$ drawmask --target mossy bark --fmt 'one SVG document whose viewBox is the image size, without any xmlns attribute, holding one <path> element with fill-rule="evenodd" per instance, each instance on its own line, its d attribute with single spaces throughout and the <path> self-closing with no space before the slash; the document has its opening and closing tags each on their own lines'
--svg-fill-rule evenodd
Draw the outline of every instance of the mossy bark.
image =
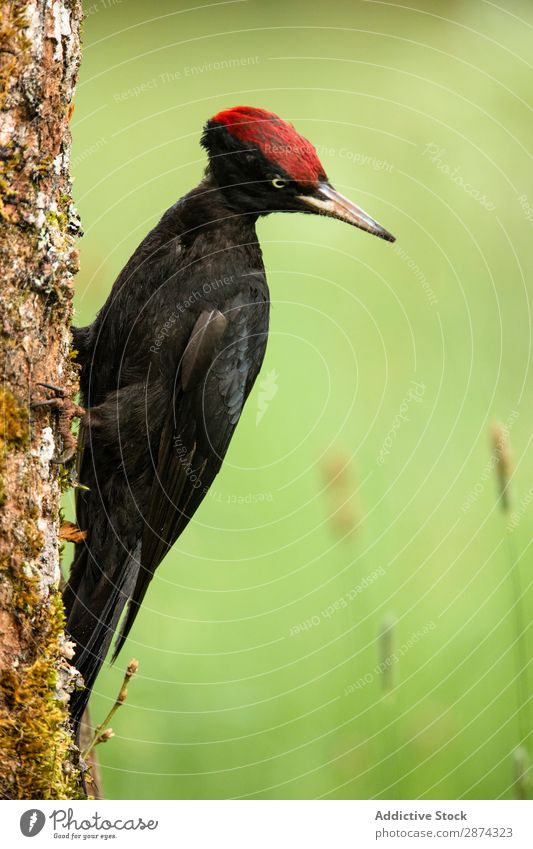
<svg viewBox="0 0 533 849">
<path fill-rule="evenodd" d="M 69 172 L 70 137 L 69 122 L 79 61 L 81 6 L 78 0 L 0 0 L 0 294 L 2 305 L 0 332 L 1 385 L 0 392 L 0 796 L 4 798 L 65 799 L 83 796 L 74 743 L 68 725 L 67 700 L 77 675 L 68 662 L 71 650 L 63 635 L 64 618 L 59 590 L 59 518 L 61 487 L 60 471 L 49 460 L 62 449 L 53 412 L 42 409 L 30 413 L 30 401 L 43 397 L 38 381 L 62 385 L 69 393 L 76 390 L 76 378 L 69 358 L 72 282 L 78 263 L 74 242 L 80 226 L 72 200 Z"/>
</svg>

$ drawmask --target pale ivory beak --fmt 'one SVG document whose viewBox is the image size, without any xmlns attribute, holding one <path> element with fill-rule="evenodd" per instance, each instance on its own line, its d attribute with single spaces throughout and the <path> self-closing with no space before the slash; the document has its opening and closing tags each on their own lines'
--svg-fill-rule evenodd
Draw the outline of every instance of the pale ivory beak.
<svg viewBox="0 0 533 849">
<path fill-rule="evenodd" d="M 312 211 L 344 221 L 390 242 L 395 242 L 395 237 L 359 207 L 337 191 L 328 182 L 321 182 L 313 194 L 299 195 L 298 199 L 304 204 L 310 207 Z"/>
</svg>

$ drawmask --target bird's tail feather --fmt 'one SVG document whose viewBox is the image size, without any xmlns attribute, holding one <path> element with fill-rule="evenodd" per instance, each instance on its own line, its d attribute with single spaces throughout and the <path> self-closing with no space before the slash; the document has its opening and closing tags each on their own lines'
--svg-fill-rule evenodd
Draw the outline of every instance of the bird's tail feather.
<svg viewBox="0 0 533 849">
<path fill-rule="evenodd" d="M 139 568 L 140 542 L 134 552 L 126 552 L 116 539 L 106 548 L 104 561 L 102 555 L 96 563 L 94 555 L 84 543 L 79 545 L 69 581 L 65 588 L 63 596 L 67 617 L 66 631 L 70 639 L 77 644 L 73 663 L 84 679 L 85 688 L 72 694 L 69 707 L 74 727 L 78 726 L 96 678 L 105 658 L 124 607 L 134 589 Z"/>
</svg>

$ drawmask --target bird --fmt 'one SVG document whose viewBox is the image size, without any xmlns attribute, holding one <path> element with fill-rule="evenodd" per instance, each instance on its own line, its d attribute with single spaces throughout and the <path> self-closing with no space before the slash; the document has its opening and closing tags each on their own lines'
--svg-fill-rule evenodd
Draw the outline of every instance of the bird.
<svg viewBox="0 0 533 849">
<path fill-rule="evenodd" d="M 207 154 L 207 165 L 200 183 L 171 206 L 139 245 L 118 276 L 107 299 L 91 325 L 72 328 L 73 348 L 80 371 L 81 416 L 77 452 L 76 523 L 81 532 L 63 594 L 67 636 L 75 645 L 73 663 L 85 682 L 70 697 L 70 716 L 77 733 L 94 684 L 122 618 L 113 654 L 114 661 L 128 636 L 155 571 L 188 524 L 219 472 L 244 406 L 260 370 L 267 346 L 270 299 L 256 226 L 258 218 L 276 212 L 298 212 L 333 217 L 393 243 L 394 236 L 332 186 L 312 144 L 277 114 L 258 107 L 238 106 L 218 112 L 204 125 L 201 143 Z"/>
</svg>

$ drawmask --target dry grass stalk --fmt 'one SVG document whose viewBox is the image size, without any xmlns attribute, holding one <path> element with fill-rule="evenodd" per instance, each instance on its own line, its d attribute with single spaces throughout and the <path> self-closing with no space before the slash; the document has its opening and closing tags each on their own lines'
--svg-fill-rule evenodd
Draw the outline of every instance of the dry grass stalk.
<svg viewBox="0 0 533 849">
<path fill-rule="evenodd" d="M 396 622 L 396 618 L 391 614 L 387 614 L 383 620 L 379 631 L 378 646 L 381 675 L 381 683 L 384 695 L 389 694 L 393 689 L 395 685 L 394 666 L 394 633 Z"/>
<path fill-rule="evenodd" d="M 515 796 L 517 799 L 524 800 L 528 799 L 528 793 L 530 789 L 530 781 L 528 776 L 529 766 L 529 760 L 527 750 L 522 746 L 518 746 L 513 752 L 513 761 L 514 783 Z"/>
<path fill-rule="evenodd" d="M 328 457 L 323 464 L 323 473 L 331 504 L 331 510 L 330 519 L 335 530 L 339 537 L 343 538 L 354 532 L 357 528 L 359 519 L 356 505 L 354 501 L 353 489 L 348 468 L 350 458 L 344 454 L 338 453 Z"/>
<path fill-rule="evenodd" d="M 509 510 L 510 503 L 509 492 L 509 484 L 512 472 L 512 462 L 510 446 L 508 435 L 508 429 L 499 422 L 495 422 L 491 429 L 491 440 L 494 454 L 496 475 L 497 474 L 502 509 L 506 512 Z"/>
</svg>

